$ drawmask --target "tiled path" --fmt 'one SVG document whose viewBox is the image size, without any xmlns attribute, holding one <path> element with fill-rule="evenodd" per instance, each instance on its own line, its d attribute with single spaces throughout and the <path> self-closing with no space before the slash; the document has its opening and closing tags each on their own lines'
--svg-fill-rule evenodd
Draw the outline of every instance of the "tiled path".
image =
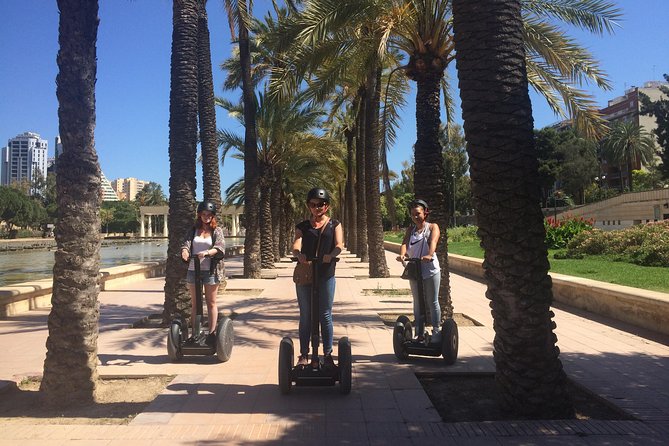
<svg viewBox="0 0 669 446">
<path fill-rule="evenodd" d="M 339 394 L 338 388 L 294 388 L 290 395 L 282 396 L 278 391 L 277 364 L 279 340 L 289 334 L 297 345 L 297 313 L 290 264 L 278 264 L 276 279 L 249 280 L 232 278 L 219 303 L 224 312 L 235 311 L 235 343 L 231 360 L 221 365 L 212 357 L 188 357 L 179 363 L 171 363 L 166 356 L 166 329 L 130 329 L 130 324 L 151 313 L 160 313 L 163 302 L 163 280 L 158 278 L 134 283 L 121 290 L 102 292 L 99 350 L 101 376 L 122 375 L 173 374 L 177 376 L 162 394 L 127 426 L 37 425 L 0 425 L 0 445 L 65 444 L 107 445 L 314 444 L 378 445 L 397 444 L 510 445 L 669 445 L 669 339 L 584 314 L 555 309 L 561 358 L 569 376 L 635 416 L 640 421 L 544 421 L 443 423 L 415 376 L 414 371 L 494 372 L 492 356 L 493 324 L 482 284 L 456 275 L 450 276 L 455 311 L 478 321 L 482 326 L 460 328 L 460 349 L 457 364 L 446 368 L 438 357 L 399 364 L 392 353 L 391 328 L 381 323 L 378 313 L 410 308 L 410 296 L 379 296 L 362 290 L 407 288 L 407 283 L 398 277 L 402 267 L 387 253 L 391 279 L 366 279 L 367 267 L 350 256 L 338 264 L 335 304 L 335 340 L 345 335 L 351 339 L 354 363 L 352 393 L 346 397 Z M 14 380 L 21 376 L 41 373 L 45 352 L 47 310 L 39 310 L 0 321 L 0 380 Z M 231 276 L 240 272 L 241 262 L 230 261 L 227 269 Z"/>
</svg>

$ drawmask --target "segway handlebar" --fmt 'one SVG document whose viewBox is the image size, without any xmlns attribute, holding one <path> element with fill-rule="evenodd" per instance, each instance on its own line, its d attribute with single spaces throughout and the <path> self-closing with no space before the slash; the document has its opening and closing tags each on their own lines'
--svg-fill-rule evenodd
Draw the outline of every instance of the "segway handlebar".
<svg viewBox="0 0 669 446">
<path fill-rule="evenodd" d="M 308 258 L 305 260 L 312 262 L 319 262 L 322 260 L 318 258 Z M 339 261 L 339 257 L 333 257 L 330 262 L 330 263 Z M 292 257 L 290 258 L 291 262 L 296 262 L 298 261 L 297 257 Z"/>
</svg>

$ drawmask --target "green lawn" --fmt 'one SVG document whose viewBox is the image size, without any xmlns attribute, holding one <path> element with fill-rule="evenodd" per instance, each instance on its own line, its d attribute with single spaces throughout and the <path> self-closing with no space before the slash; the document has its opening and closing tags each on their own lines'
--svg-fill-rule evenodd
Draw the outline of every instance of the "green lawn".
<svg viewBox="0 0 669 446">
<path fill-rule="evenodd" d="M 669 293 L 669 281 L 667 268 L 659 267 L 647 267 L 624 262 L 615 261 L 603 256 L 588 256 L 583 259 L 555 259 L 552 255 L 556 252 L 552 250 L 548 253 L 552 272 L 616 284 Z M 470 257 L 483 258 L 483 250 L 479 245 L 478 241 L 470 242 L 455 242 L 449 243 L 449 252 Z"/>
</svg>

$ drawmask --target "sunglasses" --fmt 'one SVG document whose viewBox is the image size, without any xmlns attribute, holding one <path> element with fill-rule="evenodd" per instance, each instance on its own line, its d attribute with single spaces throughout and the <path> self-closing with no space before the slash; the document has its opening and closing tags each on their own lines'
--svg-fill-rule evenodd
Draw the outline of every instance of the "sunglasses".
<svg viewBox="0 0 669 446">
<path fill-rule="evenodd" d="M 308 202 L 308 206 L 311 208 L 317 208 L 319 209 L 324 207 L 328 205 L 327 204 L 326 202 L 313 203 L 315 202 Z"/>
</svg>

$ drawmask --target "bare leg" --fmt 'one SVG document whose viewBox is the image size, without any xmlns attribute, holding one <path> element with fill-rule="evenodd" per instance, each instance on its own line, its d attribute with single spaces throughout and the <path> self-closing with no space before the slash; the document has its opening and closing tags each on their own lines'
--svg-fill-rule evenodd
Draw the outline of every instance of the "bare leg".
<svg viewBox="0 0 669 446">
<path fill-rule="evenodd" d="M 196 307 L 195 288 L 195 284 L 188 283 L 187 285 L 191 298 L 191 327 L 193 328 L 192 333 L 193 338 L 196 334 L 194 331 L 194 326 L 196 315 Z"/>
<path fill-rule="evenodd" d="M 218 284 L 214 285 L 205 285 L 205 295 L 206 299 L 209 322 L 209 333 L 216 333 L 217 320 L 218 316 L 218 310 L 216 300 L 217 293 L 219 286 Z"/>
</svg>

